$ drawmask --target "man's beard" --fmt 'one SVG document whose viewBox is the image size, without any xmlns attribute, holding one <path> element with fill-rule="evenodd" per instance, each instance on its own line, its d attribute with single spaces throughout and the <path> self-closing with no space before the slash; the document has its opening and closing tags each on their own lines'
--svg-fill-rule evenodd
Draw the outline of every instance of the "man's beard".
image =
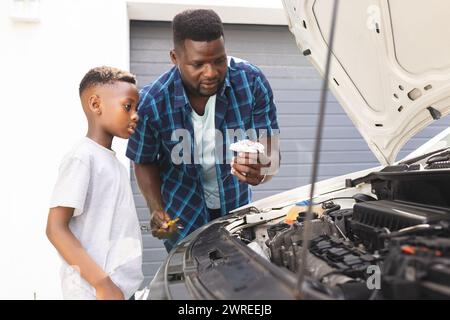
<svg viewBox="0 0 450 320">
<path fill-rule="evenodd" d="M 223 80 L 217 85 L 217 89 L 213 92 L 205 92 L 201 89 L 201 85 L 200 84 L 196 87 L 194 87 L 190 85 L 185 85 L 185 86 L 190 93 L 196 96 L 205 97 L 209 97 L 214 95 L 222 88 L 224 84 L 224 80 Z"/>
</svg>

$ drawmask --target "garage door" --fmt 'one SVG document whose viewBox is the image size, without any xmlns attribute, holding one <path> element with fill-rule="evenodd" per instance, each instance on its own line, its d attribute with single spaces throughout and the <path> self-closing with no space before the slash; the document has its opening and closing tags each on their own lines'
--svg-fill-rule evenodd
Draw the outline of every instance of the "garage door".
<svg viewBox="0 0 450 320">
<path fill-rule="evenodd" d="M 255 200 L 302 185 L 309 183 L 313 154 L 315 130 L 317 121 L 318 105 L 322 80 L 316 71 L 299 52 L 293 37 L 285 26 L 237 25 L 225 25 L 226 49 L 228 54 L 250 61 L 262 69 L 272 86 L 277 107 L 281 136 L 282 166 L 276 177 L 268 183 L 253 189 Z M 323 179 L 376 166 L 377 161 L 356 129 L 331 94 L 329 94 L 319 171 L 319 178 Z M 172 47 L 170 22 L 153 22 L 131 21 L 131 71 L 137 75 L 140 87 L 151 82 L 162 73 L 171 67 L 169 51 Z M 144 231 L 144 272 L 148 280 L 152 278 L 166 254 L 161 242 Z M 405 146 L 400 155 L 404 156 L 450 123 L 449 119 L 439 120 L 433 127 L 427 129 Z M 148 222 L 148 211 L 144 201 L 139 192 L 133 175 L 132 182 L 137 206 L 140 218 L 143 223 Z"/>
</svg>

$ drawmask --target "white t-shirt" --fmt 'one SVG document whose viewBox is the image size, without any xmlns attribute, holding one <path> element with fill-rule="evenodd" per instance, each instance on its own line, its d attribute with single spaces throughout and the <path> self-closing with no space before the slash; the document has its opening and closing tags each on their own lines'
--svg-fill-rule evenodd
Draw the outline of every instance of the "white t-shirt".
<svg viewBox="0 0 450 320">
<path fill-rule="evenodd" d="M 221 207 L 220 200 L 219 189 L 215 164 L 216 163 L 215 154 L 215 111 L 216 95 L 209 97 L 209 98 L 205 107 L 205 111 L 202 116 L 198 115 L 194 109 L 191 113 L 191 118 L 193 126 L 197 151 L 200 163 L 202 166 L 203 185 L 205 200 L 208 208 L 213 209 L 217 209 Z"/>
<path fill-rule="evenodd" d="M 139 287 L 143 279 L 142 268 L 142 240 L 139 223 L 132 192 L 126 169 L 117 159 L 114 151 L 107 149 L 85 136 L 64 158 L 61 164 L 57 181 L 53 193 L 50 208 L 59 206 L 75 208 L 74 214 L 69 223 L 69 227 L 93 260 L 109 275 L 112 280 L 123 292 L 125 299 L 130 298 Z M 81 277 L 76 266 L 69 266 L 64 260 L 61 272 L 63 299 L 95 299 L 95 289 Z"/>
</svg>

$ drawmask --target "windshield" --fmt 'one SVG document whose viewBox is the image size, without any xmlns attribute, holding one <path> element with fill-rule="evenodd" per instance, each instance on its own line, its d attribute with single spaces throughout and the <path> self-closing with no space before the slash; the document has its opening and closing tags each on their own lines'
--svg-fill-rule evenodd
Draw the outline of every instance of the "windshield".
<svg viewBox="0 0 450 320">
<path fill-rule="evenodd" d="M 403 160 L 409 159 L 432 152 L 438 150 L 450 147 L 450 128 L 447 128 L 414 151 L 407 156 L 403 158 L 400 162 L 405 161 Z"/>
</svg>

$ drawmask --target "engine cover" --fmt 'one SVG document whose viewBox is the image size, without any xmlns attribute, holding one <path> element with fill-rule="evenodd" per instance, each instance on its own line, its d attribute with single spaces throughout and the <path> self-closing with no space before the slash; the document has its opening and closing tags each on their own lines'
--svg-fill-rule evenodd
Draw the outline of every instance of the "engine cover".
<svg viewBox="0 0 450 320">
<path fill-rule="evenodd" d="M 371 250 L 379 249 L 383 247 L 383 241 L 379 238 L 380 234 L 396 231 L 404 228 L 416 225 L 436 222 L 448 219 L 450 216 L 448 209 L 443 209 L 435 207 L 431 207 L 409 202 L 384 200 L 370 201 L 355 204 L 352 218 L 351 227 L 355 240 L 362 243 Z"/>
</svg>

